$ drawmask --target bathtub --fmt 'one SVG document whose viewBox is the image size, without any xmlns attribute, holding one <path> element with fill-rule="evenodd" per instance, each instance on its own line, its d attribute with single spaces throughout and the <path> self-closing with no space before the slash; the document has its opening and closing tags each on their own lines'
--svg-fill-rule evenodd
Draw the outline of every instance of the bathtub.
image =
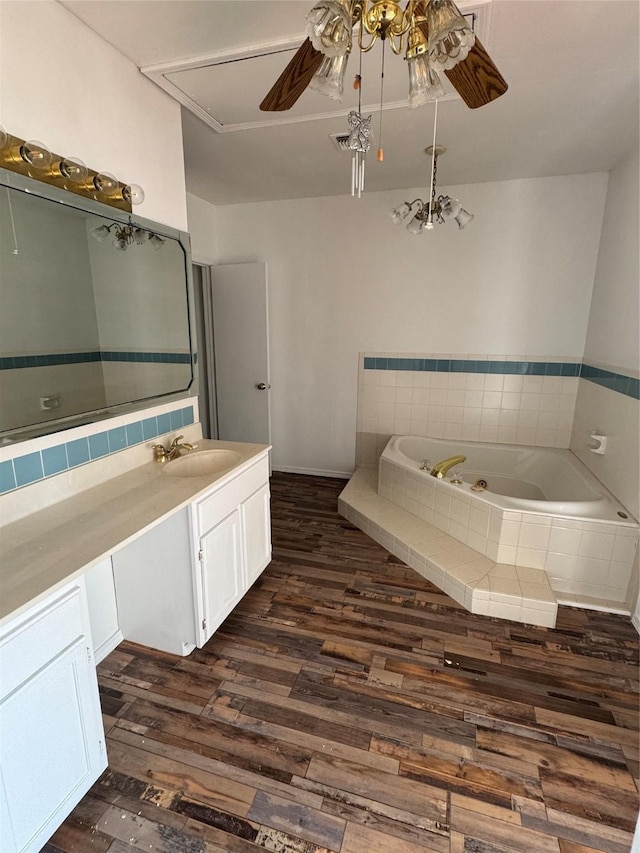
<svg viewBox="0 0 640 853">
<path fill-rule="evenodd" d="M 574 518 L 618 521 L 623 517 L 630 518 L 629 514 L 569 450 L 455 441 L 407 436 L 394 436 L 387 445 L 382 458 L 426 476 L 431 476 L 419 469 L 424 459 L 429 460 L 431 465 L 453 455 L 466 455 L 467 460 L 449 471 L 447 478 L 452 479 L 452 471 L 462 471 L 462 490 L 488 504 L 504 509 Z M 472 492 L 470 487 L 481 478 L 488 483 L 485 492 Z"/>
<path fill-rule="evenodd" d="M 569 450 L 459 441 L 408 436 L 392 436 L 379 460 L 378 492 L 382 496 L 496 562 L 519 566 L 545 569 L 555 592 L 622 602 L 626 599 L 638 537 L 638 523 Z M 452 468 L 442 480 L 420 469 L 425 459 L 433 465 L 453 455 L 466 455 L 466 461 Z M 479 492 L 471 487 L 482 479 L 488 486 Z M 454 471 L 458 473 L 461 484 L 453 484 Z"/>
</svg>

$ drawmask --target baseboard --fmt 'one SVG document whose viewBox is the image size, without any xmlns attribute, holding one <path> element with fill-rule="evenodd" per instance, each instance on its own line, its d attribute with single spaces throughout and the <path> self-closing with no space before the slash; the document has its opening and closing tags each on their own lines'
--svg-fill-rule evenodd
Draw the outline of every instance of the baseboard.
<svg viewBox="0 0 640 853">
<path fill-rule="evenodd" d="M 272 470 L 278 472 L 287 473 L 302 474 L 306 475 L 336 478 L 348 480 L 352 477 L 353 471 L 346 472 L 344 471 L 332 471 L 321 469 L 302 468 L 298 467 L 274 465 Z"/>
<path fill-rule="evenodd" d="M 122 632 L 118 629 L 114 634 L 107 638 L 94 652 L 94 660 L 97 665 L 120 644 L 124 639 Z"/>
</svg>

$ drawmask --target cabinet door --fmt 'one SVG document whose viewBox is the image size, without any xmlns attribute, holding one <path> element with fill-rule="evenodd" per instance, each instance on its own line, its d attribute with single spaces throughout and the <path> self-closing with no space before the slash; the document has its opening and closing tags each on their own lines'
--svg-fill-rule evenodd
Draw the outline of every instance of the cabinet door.
<svg viewBox="0 0 640 853">
<path fill-rule="evenodd" d="M 245 501 L 241 505 L 245 551 L 246 579 L 246 591 L 254 582 L 271 560 L 271 541 L 270 498 L 269 485 L 265 484 Z"/>
<path fill-rule="evenodd" d="M 107 764 L 95 671 L 88 630 L 88 618 L 83 591 L 75 584 L 68 592 L 54 599 L 50 606 L 17 623 L 1 640 L 3 673 L 0 706 L 0 788 L 3 853 L 39 851 L 51 835 L 96 780 Z"/>
<path fill-rule="evenodd" d="M 123 637 L 119 628 L 115 589 L 111 557 L 108 557 L 90 568 L 85 574 L 85 580 L 95 661 L 99 663 L 122 641 Z"/>
<path fill-rule="evenodd" d="M 199 643 L 200 647 L 206 642 L 239 600 L 244 591 L 243 584 L 241 527 L 240 511 L 235 509 L 200 539 L 200 555 L 202 580 L 203 614 Z"/>
</svg>

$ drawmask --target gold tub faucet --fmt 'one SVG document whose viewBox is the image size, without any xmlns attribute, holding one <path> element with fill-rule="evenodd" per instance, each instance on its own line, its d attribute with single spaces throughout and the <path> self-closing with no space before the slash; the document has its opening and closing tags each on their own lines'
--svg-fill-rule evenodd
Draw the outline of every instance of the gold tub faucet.
<svg viewBox="0 0 640 853">
<path fill-rule="evenodd" d="M 450 469 L 451 468 L 456 465 L 465 462 L 467 457 L 464 455 L 457 455 L 445 459 L 439 462 L 432 467 L 430 472 L 431 476 L 438 478 L 443 478 Z"/>
</svg>

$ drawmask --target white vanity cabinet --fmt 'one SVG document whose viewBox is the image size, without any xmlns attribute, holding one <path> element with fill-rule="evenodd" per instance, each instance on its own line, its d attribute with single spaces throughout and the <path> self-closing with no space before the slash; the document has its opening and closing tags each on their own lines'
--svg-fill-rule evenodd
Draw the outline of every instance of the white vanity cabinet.
<svg viewBox="0 0 640 853">
<path fill-rule="evenodd" d="M 61 588 L 44 600 L 4 625 L 0 631 L 0 839 L 2 853 L 29 853 L 39 851 L 61 822 L 80 800 L 106 767 L 107 762 L 84 580 L 80 577 Z"/>
<path fill-rule="evenodd" d="M 195 590 L 199 618 L 197 646 L 203 646 L 268 564 L 271 558 L 270 498 L 268 479 L 270 473 L 266 455 L 223 487 L 193 503 L 191 510 L 191 520 L 195 553 L 197 557 L 195 576 Z"/>
<path fill-rule="evenodd" d="M 201 491 L 191 503 L 172 514 L 112 555 L 119 625 L 125 639 L 183 656 L 204 644 L 254 582 L 271 559 L 271 542 L 268 456 L 265 452 L 238 472 L 231 472 Z"/>
</svg>

